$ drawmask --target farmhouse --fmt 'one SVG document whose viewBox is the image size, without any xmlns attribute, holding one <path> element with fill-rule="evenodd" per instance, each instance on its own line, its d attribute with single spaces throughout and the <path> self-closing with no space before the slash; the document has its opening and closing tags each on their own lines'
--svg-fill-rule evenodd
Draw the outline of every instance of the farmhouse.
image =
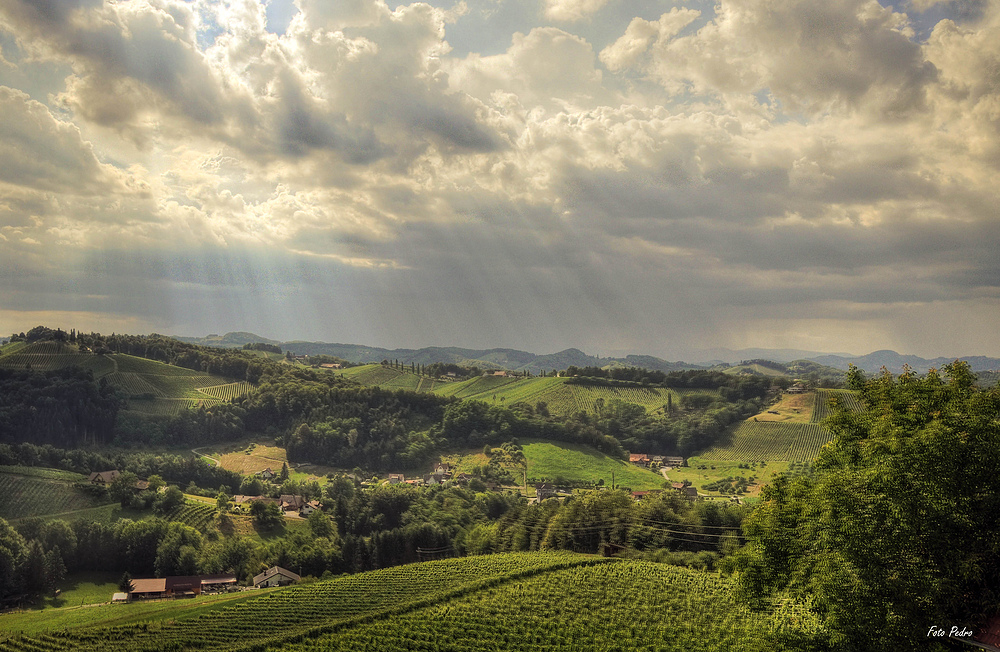
<svg viewBox="0 0 1000 652">
<path fill-rule="evenodd" d="M 557 496 L 556 489 L 552 484 L 546 483 L 535 483 L 536 495 L 538 502 Z"/>
<path fill-rule="evenodd" d="M 225 574 L 216 575 L 181 576 L 158 578 L 132 579 L 133 590 L 128 593 L 128 600 L 192 597 L 205 592 L 213 592 L 227 590 L 237 586 L 236 576 Z"/>
<path fill-rule="evenodd" d="M 434 468 L 433 472 L 436 474 L 449 474 L 452 469 L 451 465 L 447 463 L 442 462 L 437 464 Z"/>
<path fill-rule="evenodd" d="M 508 376 L 507 371 L 494 371 L 492 375 L 496 377 L 506 377 Z"/>
<path fill-rule="evenodd" d="M 299 495 L 281 495 L 279 498 L 279 506 L 283 512 L 292 511 L 300 511 L 307 502 L 303 496 Z"/>
<path fill-rule="evenodd" d="M 636 454 L 629 454 L 629 462 L 637 466 L 645 467 L 649 465 L 650 459 L 648 455 L 644 453 L 640 453 Z"/>
<path fill-rule="evenodd" d="M 787 389 L 788 394 L 799 394 L 804 393 L 809 390 L 801 383 L 796 383 Z"/>
<path fill-rule="evenodd" d="M 301 507 L 299 514 L 304 517 L 312 513 L 321 509 L 321 505 L 318 500 L 310 501 Z"/>
<path fill-rule="evenodd" d="M 342 365 L 339 363 L 326 363 L 320 365 L 320 368 L 331 369 L 341 369 Z"/>
<path fill-rule="evenodd" d="M 405 482 L 405 478 L 404 474 L 400 474 L 390 473 L 388 477 L 388 481 L 390 485 L 398 484 Z"/>
<path fill-rule="evenodd" d="M 117 470 L 109 470 L 111 471 L 95 472 L 90 474 L 89 481 L 91 484 L 103 486 L 104 485 L 110 485 L 121 473 Z"/>
<path fill-rule="evenodd" d="M 299 575 L 288 570 L 278 566 L 274 566 L 259 574 L 253 578 L 253 583 L 255 588 L 263 588 L 279 586 L 285 586 L 297 582 L 301 579 Z"/>
<path fill-rule="evenodd" d="M 684 458 L 676 456 L 663 456 L 663 464 L 675 468 L 684 466 Z"/>
</svg>

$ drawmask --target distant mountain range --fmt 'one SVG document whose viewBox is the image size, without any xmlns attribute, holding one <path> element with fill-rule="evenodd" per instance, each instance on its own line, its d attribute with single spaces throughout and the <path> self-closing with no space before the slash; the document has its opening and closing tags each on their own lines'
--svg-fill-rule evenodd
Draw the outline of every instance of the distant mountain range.
<svg viewBox="0 0 1000 652">
<path fill-rule="evenodd" d="M 482 350 L 453 347 L 427 347 L 419 349 L 389 349 L 350 344 L 296 341 L 280 342 L 245 332 L 235 332 L 221 336 L 213 334 L 206 337 L 175 337 L 180 341 L 201 345 L 220 347 L 241 347 L 246 343 L 260 342 L 279 345 L 282 349 L 298 355 L 328 355 L 352 362 L 375 362 L 383 360 L 395 360 L 407 364 L 451 363 L 482 368 L 500 368 L 519 371 L 526 370 L 536 374 L 542 371 L 562 370 L 570 366 L 584 367 L 589 366 L 603 367 L 612 366 L 640 367 L 667 372 L 679 370 L 708 368 L 706 366 L 667 361 L 653 356 L 633 355 L 617 358 L 592 356 L 574 348 L 547 355 L 540 355 L 513 349 L 499 348 Z"/>
<path fill-rule="evenodd" d="M 859 357 L 844 353 L 833 354 L 793 349 L 712 349 L 700 351 L 698 357 L 705 356 L 703 363 L 670 362 L 654 356 L 642 355 L 627 355 L 623 357 L 604 357 L 592 356 L 574 348 L 547 355 L 540 355 L 513 349 L 499 348 L 482 350 L 453 347 L 427 347 L 419 349 L 390 349 L 350 344 L 296 341 L 282 342 L 247 332 L 234 332 L 220 336 L 215 334 L 204 337 L 175 337 L 180 341 L 215 347 L 241 347 L 246 343 L 260 342 L 278 345 L 283 349 L 298 355 L 330 355 L 352 362 L 373 362 L 385 359 L 410 364 L 452 363 L 483 368 L 494 367 L 536 373 L 575 366 L 618 366 L 639 367 L 666 372 L 688 369 L 705 369 L 721 362 L 733 364 L 744 360 L 763 359 L 784 363 L 807 360 L 845 371 L 851 363 L 868 373 L 878 373 L 883 366 L 893 373 L 900 373 L 905 364 L 920 374 L 958 359 L 966 360 L 973 371 L 1000 370 L 1000 359 L 982 356 L 941 357 L 930 359 L 883 350 Z"/>
</svg>

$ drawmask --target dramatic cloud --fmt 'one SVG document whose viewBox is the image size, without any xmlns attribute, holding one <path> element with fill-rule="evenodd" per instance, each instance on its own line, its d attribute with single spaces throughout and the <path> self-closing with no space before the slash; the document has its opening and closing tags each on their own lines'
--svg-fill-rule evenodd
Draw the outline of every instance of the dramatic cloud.
<svg viewBox="0 0 1000 652">
<path fill-rule="evenodd" d="M 595 0 L 481 0 L 420 2 L 275 0 L 281 11 L 255 0 L 0 1 L 0 332 L 27 329 L 47 315 L 64 327 L 194 333 L 253 329 L 267 336 L 418 346 L 433 344 L 644 352 L 681 357 L 693 347 L 765 346 L 865 352 L 887 346 L 925 355 L 1000 354 L 991 327 L 1000 315 L 1000 236 L 996 212 L 1000 193 L 1000 3 L 757 0 L 675 3 Z M 945 314 L 962 315 L 963 334 L 943 326 Z"/>
</svg>

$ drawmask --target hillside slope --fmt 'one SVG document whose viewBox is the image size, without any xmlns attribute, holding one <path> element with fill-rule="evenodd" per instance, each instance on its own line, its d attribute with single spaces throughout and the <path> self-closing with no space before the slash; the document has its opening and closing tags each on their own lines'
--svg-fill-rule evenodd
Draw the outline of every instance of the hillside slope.
<svg viewBox="0 0 1000 652">
<path fill-rule="evenodd" d="M 113 611 L 94 609 L 94 625 L 28 637 L 12 635 L 16 624 L 3 617 L 8 639 L 0 641 L 3 650 L 14 652 L 43 649 L 116 651 L 189 650 L 320 650 L 324 649 L 377 650 L 564 650 L 647 649 L 652 642 L 657 650 L 782 650 L 781 640 L 801 641 L 822 633 L 813 615 L 791 602 L 769 612 L 750 613 L 735 600 L 728 580 L 716 574 L 638 561 L 613 560 L 573 553 L 504 553 L 500 554 L 442 560 L 380 570 L 281 590 L 203 615 L 180 600 L 175 611 L 158 613 L 158 621 L 102 629 L 101 618 L 119 618 L 134 605 L 117 606 Z"/>
</svg>

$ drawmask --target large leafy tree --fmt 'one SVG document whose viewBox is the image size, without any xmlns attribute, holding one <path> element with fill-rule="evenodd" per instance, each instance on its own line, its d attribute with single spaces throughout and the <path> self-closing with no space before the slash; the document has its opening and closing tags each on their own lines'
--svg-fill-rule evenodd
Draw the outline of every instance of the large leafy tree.
<svg viewBox="0 0 1000 652">
<path fill-rule="evenodd" d="M 837 405 L 827 424 L 835 436 L 816 460 L 816 477 L 774 482 L 764 491 L 764 500 L 744 524 L 749 543 L 733 559 L 741 588 L 751 600 L 765 601 L 780 590 L 807 595 L 826 620 L 836 650 L 928 649 L 930 625 L 974 625 L 1000 610 L 1000 411 L 1000 389 L 978 390 L 966 364 L 957 362 L 921 377 L 909 371 L 896 378 L 887 372 L 868 381 L 856 368 L 849 371 L 849 385 L 860 393 L 866 410 L 857 413 Z"/>
</svg>

